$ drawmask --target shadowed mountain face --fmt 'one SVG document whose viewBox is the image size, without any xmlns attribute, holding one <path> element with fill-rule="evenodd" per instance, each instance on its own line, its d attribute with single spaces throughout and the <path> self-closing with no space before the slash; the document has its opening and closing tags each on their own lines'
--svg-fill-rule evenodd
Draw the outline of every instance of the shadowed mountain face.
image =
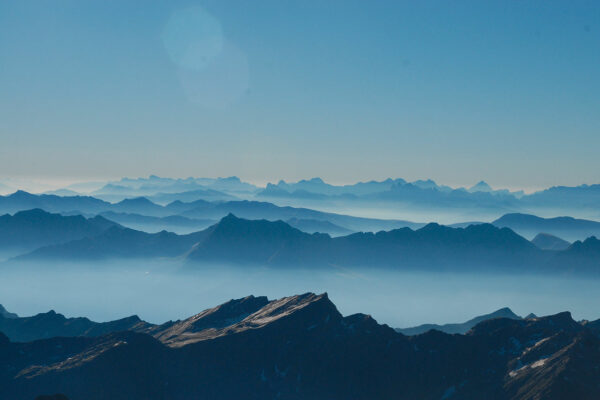
<svg viewBox="0 0 600 400">
<path fill-rule="evenodd" d="M 397 328 L 396 331 L 405 335 L 409 336 L 421 334 L 431 330 L 435 330 L 451 334 L 465 334 L 472 328 L 479 323 L 490 319 L 499 318 L 520 319 L 522 318 L 515 314 L 508 308 L 502 308 L 492 313 L 476 317 L 466 322 L 440 325 L 434 324 L 425 324 L 414 327 L 406 328 Z"/>
<path fill-rule="evenodd" d="M 557 251 L 565 250 L 572 244 L 558 237 L 549 234 L 543 233 L 539 233 L 532 241 L 532 243 L 541 249 L 546 250 L 559 250 Z"/>
<path fill-rule="evenodd" d="M 39 209 L 17 212 L 12 216 L 8 214 L 0 216 L 0 248 L 9 248 L 33 249 L 38 247 L 67 242 L 78 239 L 96 236 L 117 224 L 99 216 L 87 219 L 81 216 L 65 216 L 49 213 Z"/>
<path fill-rule="evenodd" d="M 34 398 L 38 393 L 63 393 L 73 399 L 89 399 L 136 400 L 205 398 L 209 399 L 350 399 L 418 398 L 423 399 L 458 398 L 465 399 L 561 399 L 565 398 L 594 399 L 600 397 L 600 371 L 595 367 L 600 356 L 600 336 L 586 324 L 578 324 L 566 313 L 526 320 L 496 318 L 478 323 L 467 335 L 450 335 L 438 331 L 407 337 L 363 314 L 342 316 L 327 296 L 308 293 L 272 301 L 257 297 L 234 300 L 183 321 L 150 328 L 149 333 L 117 332 L 97 337 L 63 337 L 25 343 L 13 343 L 0 333 L 0 397 L 18 400 Z"/>
</svg>

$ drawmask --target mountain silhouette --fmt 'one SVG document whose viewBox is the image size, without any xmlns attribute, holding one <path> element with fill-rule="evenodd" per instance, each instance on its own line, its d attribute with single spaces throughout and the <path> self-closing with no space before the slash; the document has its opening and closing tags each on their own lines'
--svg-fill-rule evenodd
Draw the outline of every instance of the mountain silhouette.
<svg viewBox="0 0 600 400">
<path fill-rule="evenodd" d="M 201 202 L 188 205 L 184 203 L 170 204 L 166 208 L 177 209 L 179 214 L 190 218 L 211 219 L 221 219 L 229 214 L 233 214 L 241 218 L 252 219 L 264 219 L 272 221 L 294 219 L 292 218 L 325 221 L 355 231 L 371 231 L 388 230 L 403 227 L 419 228 L 425 224 L 399 220 L 387 220 L 357 217 L 340 214 L 330 213 L 304 208 L 281 206 L 266 202 L 250 201 L 244 200 L 218 203 Z"/>
<path fill-rule="evenodd" d="M 174 257 L 184 254 L 199 240 L 205 235 L 204 231 L 186 235 L 179 235 L 165 231 L 152 234 L 118 226 L 114 226 L 97 236 L 84 238 L 66 243 L 42 247 L 29 253 L 15 258 L 19 260 L 95 260 L 115 258 L 141 258 Z"/>
<path fill-rule="evenodd" d="M 126 227 L 147 232 L 155 232 L 163 230 L 171 231 L 177 233 L 188 233 L 204 229 L 218 221 L 207 219 L 197 219 L 189 218 L 178 215 L 174 215 L 163 217 L 157 217 L 131 213 L 121 213 L 110 211 L 99 214 L 108 219 Z"/>
<path fill-rule="evenodd" d="M 552 209 L 596 209 L 600 201 L 600 184 L 582 185 L 573 187 L 561 186 L 557 186 L 542 190 L 523 197 L 520 202 L 527 207 L 532 207 Z"/>
<path fill-rule="evenodd" d="M 6 213 L 13 214 L 19 211 L 34 209 L 42 209 L 48 212 L 67 212 L 77 210 L 83 212 L 96 213 L 110 208 L 110 203 L 88 196 L 74 196 L 40 195 L 36 195 L 20 190 L 12 194 L 5 196 L 0 196 L 0 213 Z"/>
<path fill-rule="evenodd" d="M 353 232 L 352 230 L 343 227 L 332 223 L 328 221 L 309 219 L 292 218 L 286 221 L 289 225 L 307 233 L 326 233 L 335 236 L 347 235 Z"/>
<path fill-rule="evenodd" d="M 179 201 L 190 202 L 198 200 L 213 201 L 221 201 L 236 200 L 237 197 L 225 193 L 210 189 L 200 189 L 174 193 L 167 193 L 161 192 L 154 194 L 148 197 L 154 202 L 163 204 L 166 203 L 170 203 L 174 201 Z"/>
<path fill-rule="evenodd" d="M 240 263 L 266 263 L 277 258 L 282 252 L 286 257 L 290 251 L 305 249 L 309 251 L 319 242 L 331 240 L 329 236 L 318 234 L 310 235 L 290 226 L 282 221 L 252 220 L 241 219 L 229 214 L 218 223 L 207 230 L 207 235 L 195 246 L 188 256 L 188 260 L 229 262 Z M 300 251 L 297 255 L 301 258 L 305 256 L 304 251 Z"/>
<path fill-rule="evenodd" d="M 38 247 L 67 242 L 86 237 L 96 236 L 117 224 L 100 216 L 87 219 L 79 215 L 75 216 L 66 216 L 51 213 L 38 209 L 17 212 L 12 216 L 8 214 L 0 216 L 0 248 L 34 249 Z"/>
<path fill-rule="evenodd" d="M 332 238 L 326 234 L 308 234 L 282 221 L 248 220 L 230 214 L 205 230 L 185 235 L 179 235 L 164 231 L 151 234 L 115 225 L 98 235 L 55 245 L 45 246 L 18 257 L 14 260 L 69 260 L 127 258 L 185 257 L 190 267 L 195 263 L 211 263 L 215 262 L 280 266 L 296 266 L 320 268 L 333 266 L 378 267 L 443 271 L 461 270 L 531 272 L 598 272 L 600 260 L 595 243 L 599 241 L 594 238 L 575 243 L 564 251 L 549 251 L 540 249 L 529 241 L 507 228 L 499 228 L 489 224 L 471 225 L 465 228 L 453 228 L 432 223 L 416 230 L 404 228 L 374 233 L 362 232 Z"/>
<path fill-rule="evenodd" d="M 545 250 L 565 250 L 572 244 L 556 236 L 550 234 L 544 233 L 539 233 L 531 242 L 539 248 Z"/>
<path fill-rule="evenodd" d="M 239 263 L 252 263 L 282 265 L 328 265 L 385 266 L 418 268 L 431 267 L 436 269 L 496 266 L 513 267 L 543 260 L 545 254 L 528 241 L 506 228 L 500 229 L 488 224 L 470 226 L 463 229 L 431 224 L 414 231 L 408 228 L 372 233 L 359 233 L 333 238 L 327 235 L 304 233 L 281 221 L 272 222 L 264 220 L 246 220 L 229 215 L 208 231 L 202 242 L 198 243 L 188 256 L 190 261 L 223 261 Z"/>
<path fill-rule="evenodd" d="M 508 308 L 503 308 L 491 313 L 479 316 L 462 323 L 454 323 L 441 325 L 433 324 L 425 324 L 409 328 L 397 328 L 396 331 L 409 336 L 421 334 L 433 330 L 431 329 L 451 334 L 465 334 L 473 327 L 481 322 L 495 318 L 499 318 L 520 319 L 522 318 L 515 314 Z"/>
<path fill-rule="evenodd" d="M 493 188 L 488 184 L 484 181 L 481 181 L 476 184 L 467 190 L 470 192 L 492 192 Z"/>
<path fill-rule="evenodd" d="M 129 317 L 114 321 L 102 323 L 93 322 L 86 318 L 67 318 L 53 311 L 47 312 L 28 317 L 8 317 L 0 315 L 0 332 L 4 333 L 11 341 L 25 342 L 56 337 L 75 337 L 82 336 L 91 337 L 103 335 L 108 333 L 129 330 L 146 330 L 152 325 L 142 321 L 136 316 Z"/>
<path fill-rule="evenodd" d="M 528 214 L 511 213 L 504 215 L 500 218 L 492 222 L 493 225 L 500 227 L 507 227 L 524 236 L 529 238 L 533 238 L 539 233 L 547 233 L 568 240 L 582 240 L 592 236 L 600 236 L 600 222 L 569 217 L 544 218 Z"/>
</svg>

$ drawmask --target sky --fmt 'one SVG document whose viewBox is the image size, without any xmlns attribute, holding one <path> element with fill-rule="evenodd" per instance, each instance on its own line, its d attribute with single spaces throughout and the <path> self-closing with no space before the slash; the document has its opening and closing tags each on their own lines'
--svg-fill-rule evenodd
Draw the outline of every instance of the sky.
<svg viewBox="0 0 600 400">
<path fill-rule="evenodd" d="M 75 181 L 155 174 L 174 177 L 236 175 L 252 183 L 319 177 L 336 184 L 398 176 L 409 180 L 431 178 L 443 184 L 469 186 L 482 179 L 496 187 L 530 188 L 600 182 L 600 4 L 596 1 L 421 1 L 288 0 L 136 1 L 3 0 L 0 4 L 0 178 Z"/>
</svg>

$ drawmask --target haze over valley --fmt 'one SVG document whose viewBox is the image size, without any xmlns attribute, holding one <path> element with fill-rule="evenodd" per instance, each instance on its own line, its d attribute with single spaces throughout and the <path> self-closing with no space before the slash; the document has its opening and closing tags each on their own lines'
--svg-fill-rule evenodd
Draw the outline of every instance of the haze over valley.
<svg viewBox="0 0 600 400">
<path fill-rule="evenodd" d="M 426 189 L 410 184 L 422 200 L 418 206 L 430 216 L 430 221 L 414 221 L 327 212 L 312 208 L 284 206 L 276 197 L 268 201 L 260 196 L 264 190 L 235 178 L 217 179 L 199 178 L 177 179 L 151 177 L 108 182 L 93 191 L 79 193 L 68 187 L 53 194 L 36 194 L 20 191 L 0 197 L 0 244 L 3 303 L 23 315 L 34 314 L 50 306 L 71 316 L 84 315 L 103 321 L 137 313 L 155 323 L 181 318 L 209 305 L 254 293 L 278 298 L 291 293 L 328 292 L 342 311 L 350 313 L 368 309 L 378 320 L 398 328 L 431 322 L 448 323 L 508 306 L 522 314 L 551 314 L 567 309 L 580 319 L 595 319 L 595 303 L 600 257 L 600 222 L 563 216 L 542 217 L 516 212 L 527 195 L 492 189 L 482 183 L 468 189 L 456 189 L 441 207 L 437 201 L 453 190 L 430 183 Z M 277 184 L 287 190 L 294 187 L 305 196 L 349 198 L 348 202 L 369 202 L 361 196 L 380 195 L 401 180 L 335 186 L 313 179 L 291 184 Z M 530 195 L 545 199 L 541 204 L 561 204 L 561 196 L 578 197 L 594 213 L 595 186 L 550 189 Z M 483 197 L 498 216 L 488 221 L 466 221 L 443 225 L 434 222 L 449 209 L 453 214 L 470 213 L 472 203 Z M 392 200 L 385 200 L 386 207 L 404 208 L 406 204 L 417 204 L 411 196 L 398 195 Z M 502 205 L 511 203 L 515 208 L 506 213 Z M 400 314 L 397 310 L 398 304 L 407 305 Z M 30 286 L 32 291 L 11 290 Z"/>
<path fill-rule="evenodd" d="M 581 0 L 524 1 L 206 0 L 137 1 L 133 0 L 1 0 L 0 5 L 0 400 L 600 400 L 600 217 L 600 2 Z"/>
</svg>

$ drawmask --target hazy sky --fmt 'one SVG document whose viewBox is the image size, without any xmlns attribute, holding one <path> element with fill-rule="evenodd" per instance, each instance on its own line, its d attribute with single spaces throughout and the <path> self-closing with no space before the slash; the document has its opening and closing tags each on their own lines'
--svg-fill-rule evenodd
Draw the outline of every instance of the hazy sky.
<svg viewBox="0 0 600 400">
<path fill-rule="evenodd" d="M 155 174 L 170 176 L 237 176 L 255 182 L 318 176 L 337 183 L 389 177 L 432 178 L 442 183 L 470 185 L 483 178 L 494 186 L 529 187 L 600 182 L 600 3 L 596 1 L 370 1 L 334 0 L 180 1 L 38 1 L 2 0 L 0 4 L 0 178 L 88 179 Z"/>
</svg>

